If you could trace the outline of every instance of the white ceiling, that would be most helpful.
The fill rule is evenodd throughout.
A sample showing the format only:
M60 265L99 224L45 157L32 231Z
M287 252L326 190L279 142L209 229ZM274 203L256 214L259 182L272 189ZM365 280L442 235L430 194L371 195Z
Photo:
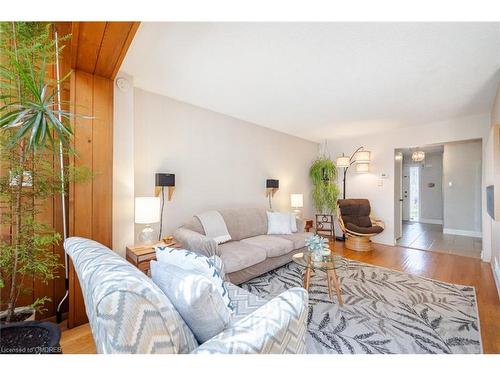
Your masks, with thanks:
M135 86L260 125L312 140L366 134L480 113L489 112L500 77L500 23L142 23L126 57L122 70L133 76Z

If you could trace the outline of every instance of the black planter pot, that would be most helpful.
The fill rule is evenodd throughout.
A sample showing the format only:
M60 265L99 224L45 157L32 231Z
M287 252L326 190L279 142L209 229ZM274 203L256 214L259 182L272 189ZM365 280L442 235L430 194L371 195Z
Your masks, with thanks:
M58 354L62 353L59 342L60 340L61 332L58 325L50 322L30 321L28 322L6 323L0 324L0 354Z

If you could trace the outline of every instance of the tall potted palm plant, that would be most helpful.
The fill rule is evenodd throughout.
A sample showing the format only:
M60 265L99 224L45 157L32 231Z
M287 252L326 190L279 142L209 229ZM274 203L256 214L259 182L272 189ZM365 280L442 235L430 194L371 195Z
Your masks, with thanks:
M71 113L61 109L60 92L60 80L51 79L47 73L56 61L59 51L49 24L36 22L2 22L0 26L1 37L0 80L0 194L0 226L11 228L7 234L0 232L0 287L7 290L1 308L1 319L6 322L22 321L35 310L41 310L49 298L45 296L37 299L27 309L17 306L20 295L29 290L23 283L24 277L33 277L39 282L45 282L55 278L57 269L62 266L60 259L48 249L61 240L61 235L43 221L39 220L44 200L58 194L64 194L70 179L87 179L85 170L78 171L64 165L62 154L72 152L69 146L72 132L69 122ZM53 161L59 159L61 164L59 171L54 171Z

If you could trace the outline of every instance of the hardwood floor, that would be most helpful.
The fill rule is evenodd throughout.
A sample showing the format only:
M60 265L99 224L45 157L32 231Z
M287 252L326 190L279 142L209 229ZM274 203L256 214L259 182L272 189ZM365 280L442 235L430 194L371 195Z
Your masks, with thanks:
M476 290L480 320L483 349L485 353L500 353L500 303L490 264L477 259L462 256L398 247L394 247L375 244L372 252L364 253L352 251L345 249L343 242L336 242L334 246L335 252L345 257L380 266L394 269L417 275L451 283L474 286ZM63 330L61 344L63 353L95 353L95 348L88 324L69 330Z

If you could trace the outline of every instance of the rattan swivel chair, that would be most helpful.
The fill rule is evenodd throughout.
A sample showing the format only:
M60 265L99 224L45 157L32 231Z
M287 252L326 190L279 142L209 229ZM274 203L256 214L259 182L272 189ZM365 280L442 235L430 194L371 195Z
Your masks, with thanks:
M372 243L370 238L384 231L385 225L383 221L375 219L370 216L371 211L370 202L366 199L342 199L338 201L337 217L340 227L345 236L345 248L357 251L372 251Z

